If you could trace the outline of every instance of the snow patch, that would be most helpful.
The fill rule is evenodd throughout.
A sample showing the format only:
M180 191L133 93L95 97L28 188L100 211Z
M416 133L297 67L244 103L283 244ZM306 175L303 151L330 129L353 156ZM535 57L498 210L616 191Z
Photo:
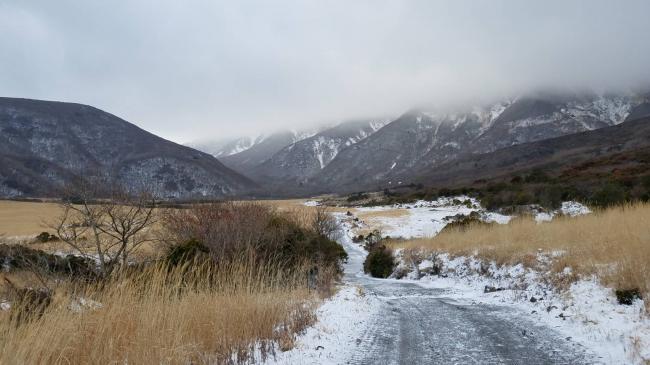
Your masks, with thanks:
M316 314L319 320L314 326L307 329L305 333L298 338L296 345L293 349L277 354L275 358L267 360L266 364L343 364L353 356L359 343L357 340L362 336L365 327L372 315L379 305L377 298L364 292L360 287L345 285L333 297L325 302L318 310Z

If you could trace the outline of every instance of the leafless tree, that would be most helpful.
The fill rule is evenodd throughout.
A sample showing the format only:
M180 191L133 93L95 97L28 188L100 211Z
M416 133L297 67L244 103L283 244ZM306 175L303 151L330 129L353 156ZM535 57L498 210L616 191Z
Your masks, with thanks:
M326 206L316 206L312 224L312 229L317 233L321 235L329 238L333 240L337 239L340 232L340 228L338 222L335 217L331 214Z
M59 238L73 248L79 254L85 256L94 256L98 263L98 268L101 275L107 276L119 265L127 265L129 256L144 243L152 240L152 235L148 231L156 223L155 206L156 201L152 195L145 192L131 193L121 189L111 188L108 197L98 197L98 186L90 183L84 183L69 191L68 198L61 201L62 213L54 223L49 224L50 228L56 231Z

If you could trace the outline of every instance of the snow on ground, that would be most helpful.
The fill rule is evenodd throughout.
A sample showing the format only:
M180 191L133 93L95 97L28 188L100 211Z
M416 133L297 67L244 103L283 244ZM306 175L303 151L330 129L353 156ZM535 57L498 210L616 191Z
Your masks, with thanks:
M571 216L572 217L580 215L583 215L591 213L591 210L587 207L580 203L572 201L568 201L562 203L560 210L562 214Z
M331 298L324 303L317 311L318 322L312 327L308 328L304 334L299 337L295 346L291 351L277 353L275 359L268 359L266 364L342 364L352 357L367 322L371 317L378 304L376 297L370 295L366 295L360 287L345 285Z
M560 214L572 217L577 217L575 216L590 214L591 210L586 206L578 202L572 201L567 201L562 203L560 209L550 212L540 212L535 215L535 220L538 222L542 222L551 221L556 215Z
M632 306L626 306L618 304L612 290L602 286L594 278L576 282L565 292L555 290L550 283L544 283L548 273L542 273L525 268L521 265L499 267L493 263L487 263L471 257L451 257L445 253L423 261L419 268L424 271L436 263L441 269L441 276L425 276L419 280L415 280L414 273L410 273L407 280L428 288L447 289L448 297L470 304L487 304L512 306L529 313L531 318L559 331L568 339L579 343L599 356L604 364L644 364L644 361L650 361L650 319L647 315L643 300L636 300ZM490 287L497 291L487 292L486 287Z
M398 204L389 206L363 207L355 209L359 213L385 212L397 210L404 210L406 214L397 216L385 215L375 215L366 222L372 226L380 226L384 235L407 238L435 236L448 222L443 218L459 214L467 215L475 211L482 213L482 219L489 222L507 223L511 217L491 212L485 212L476 199L465 196L450 197L443 197L433 201L419 201L409 204Z
M289 351L277 353L274 359L267 359L266 364L342 364L347 362L353 355L360 343L360 338L372 317L379 307L380 303L376 296L365 293L362 288L354 285L347 284L342 286L338 292L321 306L316 313L317 323L297 338L296 346ZM344 266L345 275L362 275L361 270L363 262L367 253L362 248L351 244L351 227L349 222L342 222L343 230L339 240L349 248L348 253L349 257ZM337 219L342 220L343 214L335 213Z
M650 361L650 321L643 301L637 300L630 306L619 305L611 289L605 288L594 279L577 281L566 291L558 291L547 280L550 274L525 268L521 264L513 266L499 266L470 257L451 257L447 254L439 254L423 260L419 267L422 272L436 264L442 269L441 276L426 276L416 279L414 272L399 281L415 283L426 288L445 289L446 296L464 303L509 306L530 314L530 318L563 334L567 339L578 343L599 356L603 364L643 364ZM365 294L357 287L346 285L318 310L318 322L298 338L296 348L280 354L268 363L281 364L300 364L344 363L355 350L364 327L379 303L377 298ZM511 217L483 211L475 200L465 197L439 199L433 202L422 201L406 205L360 208L356 212L379 212L406 208L408 215L374 215L370 226L385 225L384 234L396 237L421 237L437 234L446 224L445 217L479 211L483 220L507 224ZM576 202L564 202L560 210L541 217L549 220L559 213L571 216L591 213L588 208ZM353 248L345 273L357 272L366 253L354 245L346 245ZM341 214L336 215L342 220L346 234L340 239L347 240L354 234L351 219L343 219ZM544 255L539 253L539 262L549 262L553 257L563 254L558 252ZM485 290L490 286L497 291Z

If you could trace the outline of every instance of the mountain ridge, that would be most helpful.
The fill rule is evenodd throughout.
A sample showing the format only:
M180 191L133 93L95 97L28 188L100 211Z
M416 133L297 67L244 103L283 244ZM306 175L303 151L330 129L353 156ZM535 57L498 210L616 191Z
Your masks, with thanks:
M240 193L258 187L255 183L225 166L209 155L161 138L118 117L88 105L73 103L2 97L0 101L0 155L3 161L0 171L0 193L6 196L50 196L73 178L96 173L109 175L128 187L143 184L168 198L180 198L206 196L219 197Z

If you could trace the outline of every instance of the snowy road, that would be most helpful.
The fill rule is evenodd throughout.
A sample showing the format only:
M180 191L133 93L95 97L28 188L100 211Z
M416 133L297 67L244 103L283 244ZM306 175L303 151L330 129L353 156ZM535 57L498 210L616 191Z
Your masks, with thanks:
M348 364L593 364L594 360L576 344L550 328L536 324L524 314L510 307L485 305L459 302L445 295L452 288L440 289L425 288L415 283L393 280L385 280L369 278L361 273L362 262L365 254L361 248L345 238L341 240L351 257L346 268L345 281L351 285L360 286L370 295L376 296L379 304L362 332Z

